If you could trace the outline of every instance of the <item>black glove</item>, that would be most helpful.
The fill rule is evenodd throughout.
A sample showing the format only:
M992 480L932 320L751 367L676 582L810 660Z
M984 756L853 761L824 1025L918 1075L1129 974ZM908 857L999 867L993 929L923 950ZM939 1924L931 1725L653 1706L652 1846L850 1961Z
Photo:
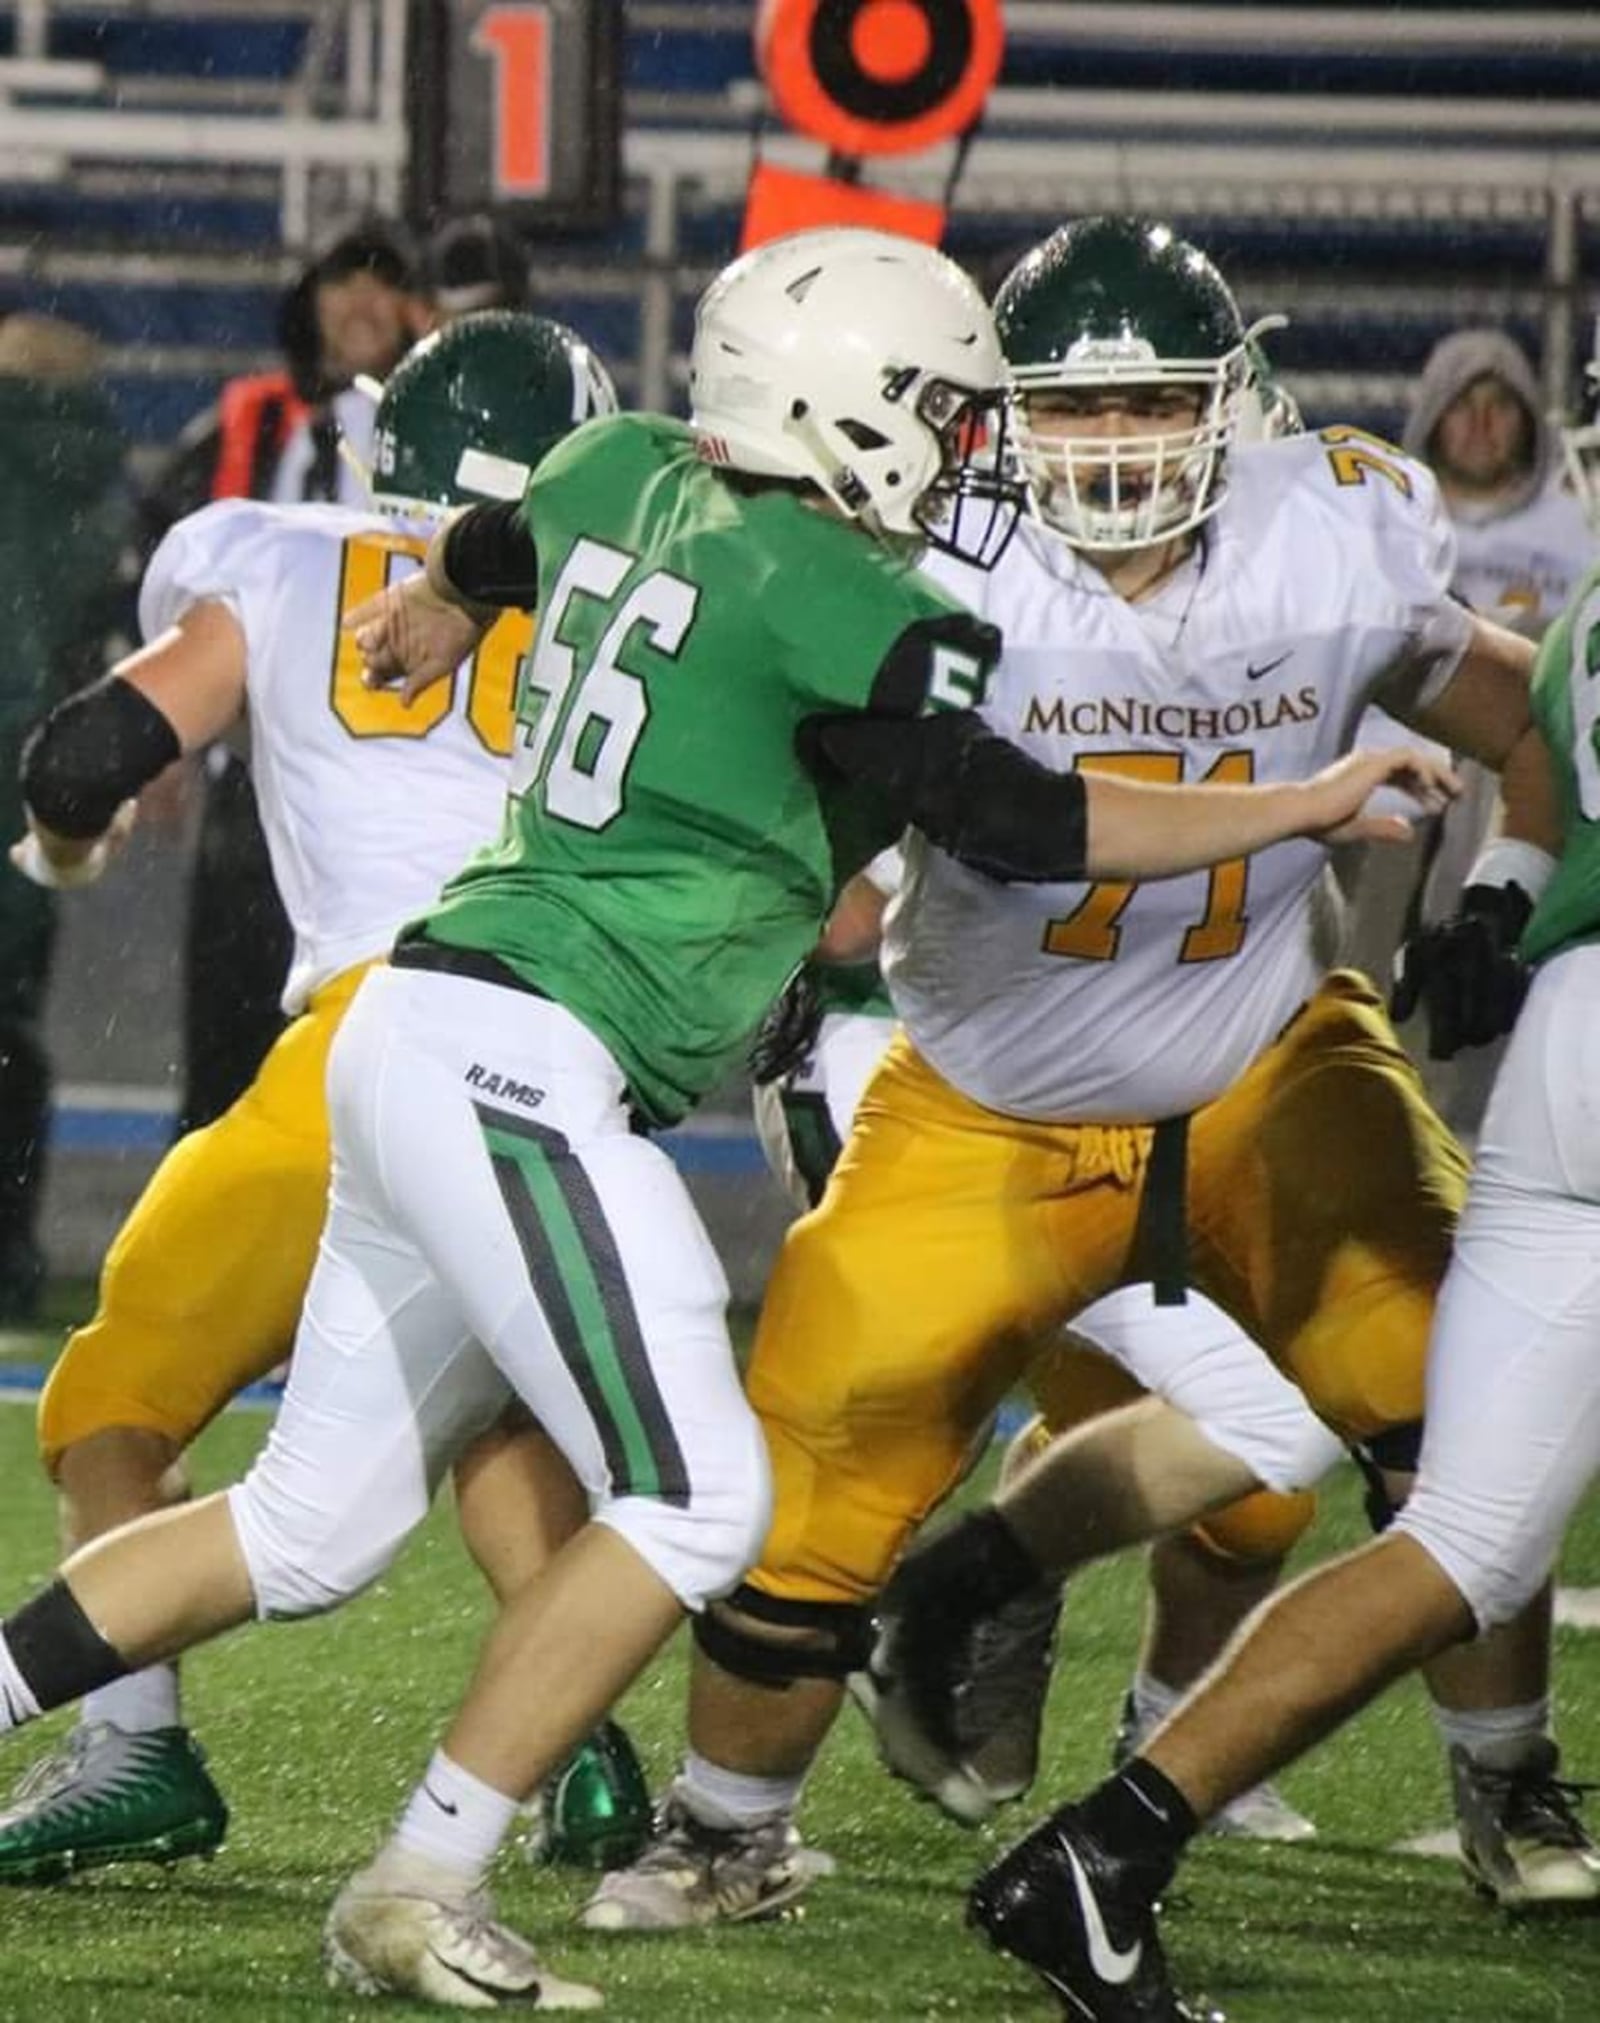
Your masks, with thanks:
M1519 938L1532 910L1532 900L1515 881L1502 885L1471 885L1462 892L1459 912L1442 922L1419 928L1400 950L1389 1010L1398 1023L1421 1006L1427 1020L1429 1057L1449 1061L1463 1048L1485 1045L1510 1031L1527 989L1528 971L1516 952Z
M775 1082L796 1069L813 1050L823 1017L823 1007L810 964L801 964L769 1008L758 1027L746 1059L751 1078L758 1086Z

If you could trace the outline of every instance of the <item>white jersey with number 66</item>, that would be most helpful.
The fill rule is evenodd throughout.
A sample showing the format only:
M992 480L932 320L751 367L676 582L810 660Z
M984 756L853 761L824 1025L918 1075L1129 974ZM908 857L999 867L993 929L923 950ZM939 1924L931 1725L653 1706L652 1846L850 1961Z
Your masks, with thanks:
M420 566L429 528L340 507L225 501L204 508L171 528L148 567L139 602L144 638L153 639L197 603L216 600L228 606L245 635L252 772L274 873L296 942L283 1006L293 1014L333 975L388 951L398 928L433 902L442 884L496 830L506 789L516 671L532 637L531 617L506 613L450 682L439 682L408 708L396 695L366 688L359 654L342 621L357 604Z

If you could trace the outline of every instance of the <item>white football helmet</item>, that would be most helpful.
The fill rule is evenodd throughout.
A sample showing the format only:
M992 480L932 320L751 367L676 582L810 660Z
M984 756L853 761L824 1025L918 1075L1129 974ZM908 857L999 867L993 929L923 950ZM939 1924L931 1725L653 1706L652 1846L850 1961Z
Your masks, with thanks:
M775 240L741 257L718 276L699 303L690 361L691 418L701 456L712 466L811 483L841 511L878 536L927 542L991 567L1015 524L1022 493L1002 453L1005 419L1002 360L990 313L974 284L946 257L918 242L867 230L828 227Z
M1592 412L1588 421L1559 429L1568 483L1583 509L1592 531L1600 538L1600 320L1596 322L1593 355L1584 368L1585 390Z

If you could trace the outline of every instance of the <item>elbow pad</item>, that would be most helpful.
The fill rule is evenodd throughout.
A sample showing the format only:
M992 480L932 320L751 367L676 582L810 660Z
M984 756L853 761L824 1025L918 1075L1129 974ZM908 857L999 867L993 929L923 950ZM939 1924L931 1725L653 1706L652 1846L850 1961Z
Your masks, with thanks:
M1087 791L1081 775L1052 771L991 730L971 711L943 711L913 719L862 716L815 719L802 728L801 754L814 771L818 760L847 779L882 793L900 823L917 827L928 839L971 868L1002 882L1063 882L1084 877L1087 850Z
M503 608L537 609L538 594L537 551L518 502L507 501L470 508L450 523L445 533L442 560L445 575L453 591L473 603Z
M103 834L120 804L140 791L182 753L179 739L168 719L136 687L114 675L65 700L28 735L21 754L21 782L27 807L43 827L67 839L91 839Z

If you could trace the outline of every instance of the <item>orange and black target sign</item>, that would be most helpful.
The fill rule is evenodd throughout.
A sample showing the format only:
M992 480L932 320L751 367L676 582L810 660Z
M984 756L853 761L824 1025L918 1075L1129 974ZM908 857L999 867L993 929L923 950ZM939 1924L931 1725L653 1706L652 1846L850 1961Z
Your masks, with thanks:
M822 142L837 153L858 157L913 152L956 137L974 122L999 72L1003 43L1001 0L764 0L756 28L758 61L778 112L789 126Z

